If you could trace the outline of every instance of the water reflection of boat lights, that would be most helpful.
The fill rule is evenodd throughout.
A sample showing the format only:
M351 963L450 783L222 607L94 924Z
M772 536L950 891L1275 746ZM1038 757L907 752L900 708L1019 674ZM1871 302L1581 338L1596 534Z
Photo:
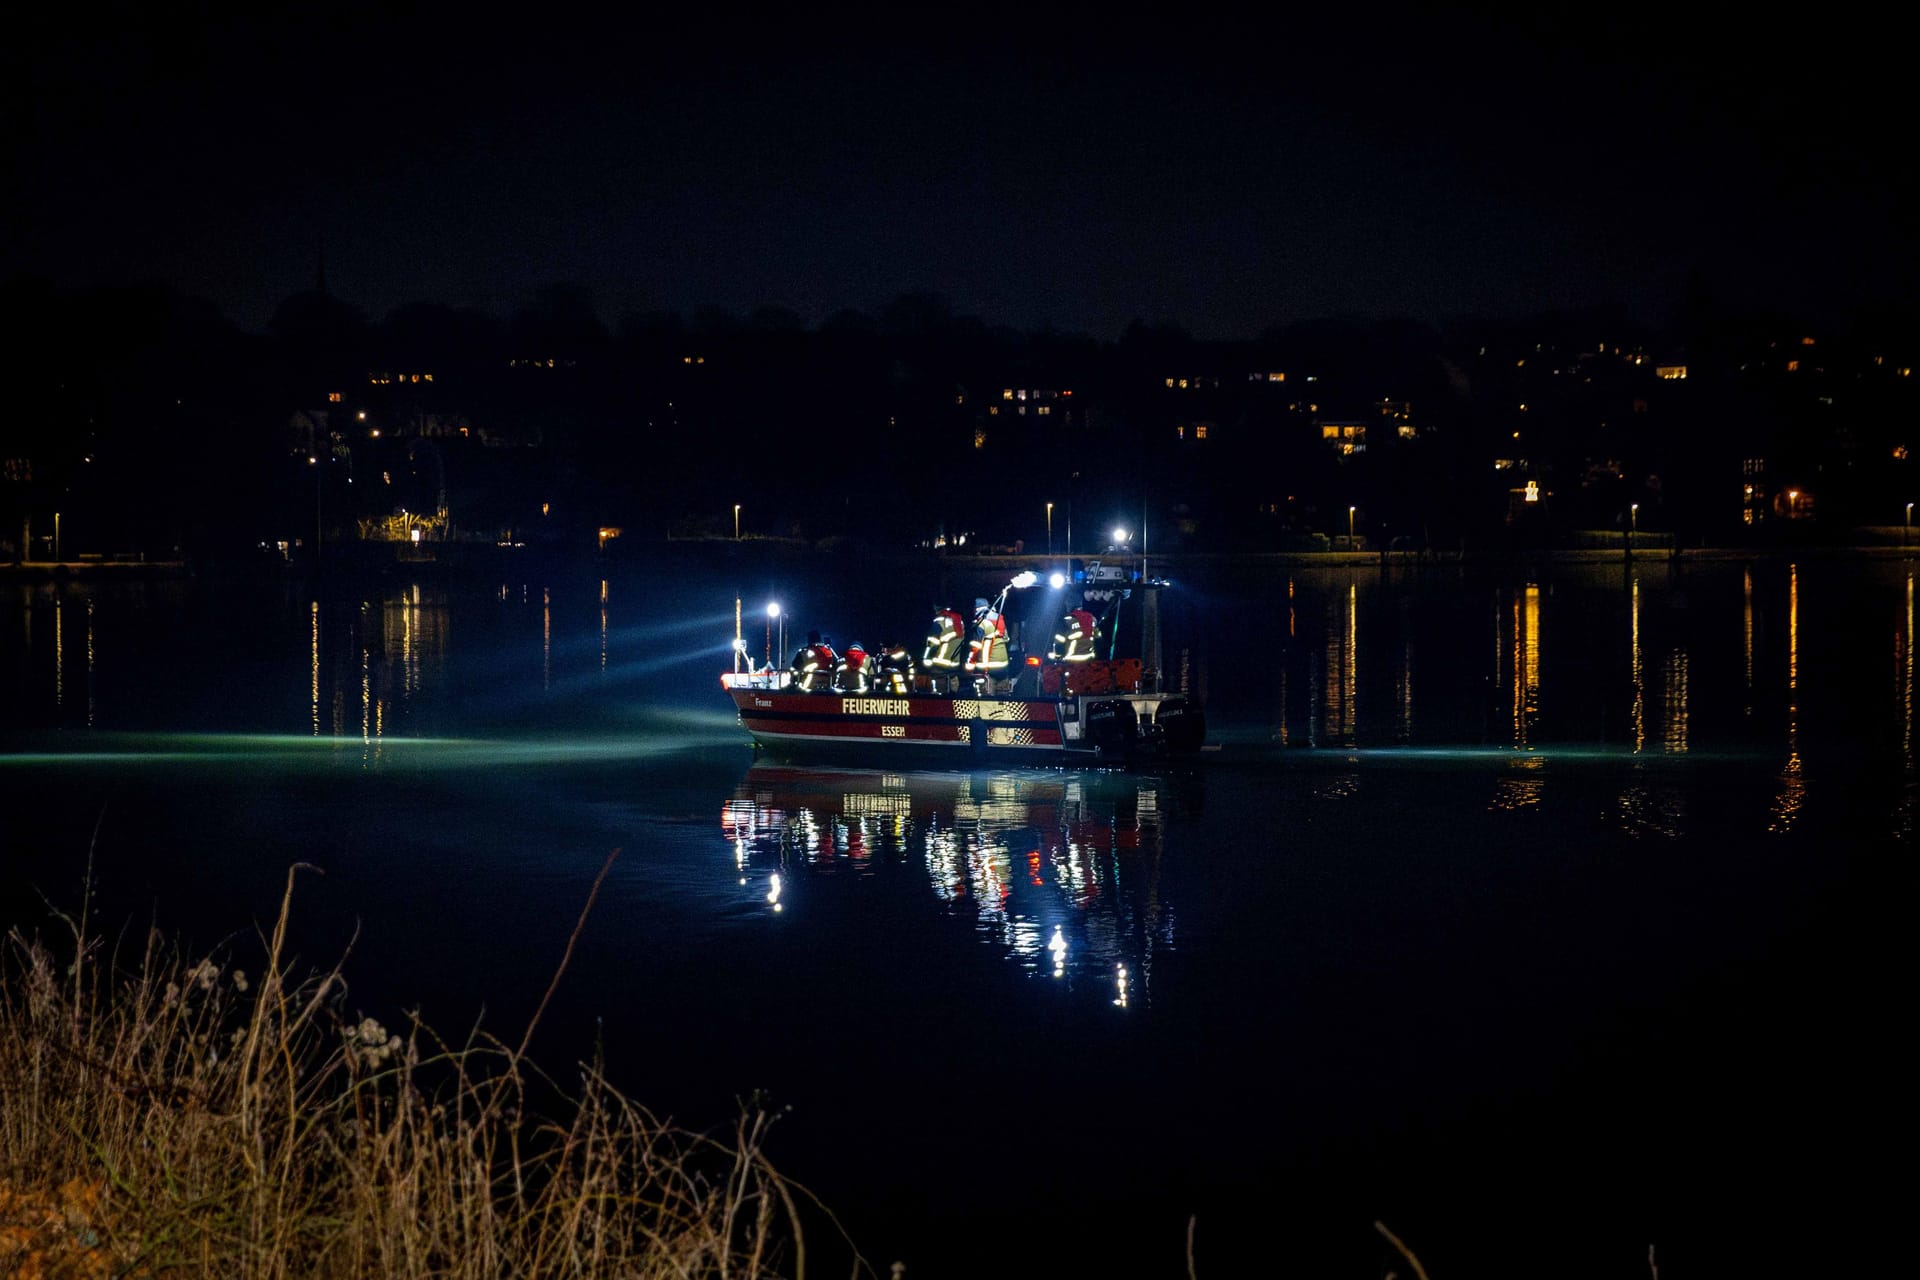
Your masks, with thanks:
M1117 997L1113 1003L1123 1009L1128 1007L1129 1001L1129 977L1127 968L1123 962L1117 965Z
M1497 780L1494 795L1488 806L1491 811L1510 811L1542 805L1545 792L1545 779L1540 775L1546 764L1545 757L1529 754L1515 757L1510 761L1510 767L1530 776L1506 776Z
M889 874L923 864L933 896L979 939L1037 978L1044 973L1070 982L1076 970L1126 976L1124 1008L1145 990L1153 953L1172 940L1172 919L1156 892L1152 862L1136 870L1134 856L1158 857L1166 793L1158 780L974 775L963 779L876 774L849 784L849 776L772 768L750 776L722 809L721 824L741 887L777 868L783 892L767 900L778 911L792 875Z
M772 905L774 912L781 911L783 905L780 900L782 892L782 878L777 872L770 875L770 887L766 897L767 902Z

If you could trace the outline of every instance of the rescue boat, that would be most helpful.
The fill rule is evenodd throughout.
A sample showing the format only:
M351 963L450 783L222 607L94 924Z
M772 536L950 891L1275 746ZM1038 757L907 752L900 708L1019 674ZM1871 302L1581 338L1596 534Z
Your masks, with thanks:
M829 680L820 680L823 658L804 649L791 670L734 670L720 678L757 750L782 761L962 768L1014 765L1120 767L1195 758L1205 749L1204 709L1184 688L1166 688L1161 669L1158 594L1170 584L1094 560L1075 579L1085 608L1098 605L1116 621L1121 601L1138 602L1138 657L1099 656L1092 645L1075 653L1076 634L1056 635L1056 652L1011 666L1000 612L1008 591L1034 584L1031 571L1017 576L982 620L965 663L950 658L951 612L938 614L923 660L904 670L865 658L852 669L842 657ZM736 665L744 650L736 638Z

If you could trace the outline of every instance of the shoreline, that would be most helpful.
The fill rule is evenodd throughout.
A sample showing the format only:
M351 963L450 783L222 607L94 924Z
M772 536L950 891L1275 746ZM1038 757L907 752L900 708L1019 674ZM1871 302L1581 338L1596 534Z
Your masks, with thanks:
M1108 552L1012 552L972 555L913 549L830 547L749 541L677 541L621 554L535 550L528 554L499 552L490 547L450 548L446 557L387 559L365 554L343 554L316 573L309 565L273 563L105 560L0 562L0 582L69 584L211 578L287 582L384 577L487 576L510 570L630 572L654 561L663 563L804 560L828 562L849 557L945 572L1043 570L1096 560L1133 565L1145 559L1151 569L1182 566L1233 569L1374 568L1382 570L1419 570L1546 565L1671 564L1819 560L1899 561L1920 557L1920 546L1868 544L1679 547L1644 534L1642 547L1484 547L1442 551L1386 550L1167 551L1116 555Z

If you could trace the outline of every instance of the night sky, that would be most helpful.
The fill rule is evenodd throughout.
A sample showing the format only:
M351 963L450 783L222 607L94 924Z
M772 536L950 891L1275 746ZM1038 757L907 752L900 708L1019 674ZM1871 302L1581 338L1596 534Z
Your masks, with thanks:
M402 301L429 299L505 311L550 282L583 285L609 323L625 312L786 306L808 323L924 289L992 322L1116 335L1132 318L1177 322L1204 338L1250 336L1273 324L1337 314L1442 320L1613 302L1654 323L1699 294L1837 323L1864 306L1905 303L1916 286L1911 112L1893 22L1825 5L1781 24L1754 8L1715 24L1645 7L1509 22L1464 9L1357 6L1353 17L1192 18L1181 6L1116 25L1098 10L1045 23L1002 9L905 10L771 18L740 9L709 25L678 25L638 10L619 19L540 4L503 23L483 8L371 16L162 17L156 8L13 20L4 58L5 147L0 276L29 272L70 287L157 280L211 300L245 328L263 328L279 301L310 284L323 236L329 289L377 318Z

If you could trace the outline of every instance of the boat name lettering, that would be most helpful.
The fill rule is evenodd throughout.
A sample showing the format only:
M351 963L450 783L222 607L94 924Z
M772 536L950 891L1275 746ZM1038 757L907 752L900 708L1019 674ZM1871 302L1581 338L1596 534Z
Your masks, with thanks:
M842 703L842 713L852 715L910 715L910 704L905 700L865 698L843 698Z
M755 697L754 703L757 708L771 708L774 704L769 700L763 699Z

